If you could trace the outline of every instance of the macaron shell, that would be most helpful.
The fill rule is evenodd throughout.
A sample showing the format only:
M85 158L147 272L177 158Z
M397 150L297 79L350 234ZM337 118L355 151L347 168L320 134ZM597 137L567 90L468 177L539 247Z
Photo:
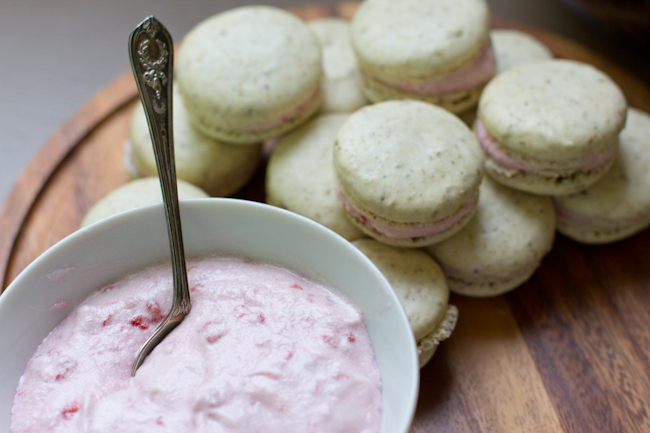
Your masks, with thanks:
M579 165L590 158L607 153L616 145L616 139L625 122L626 102L622 92L608 76L590 65L568 60L548 60L516 66L498 75L486 86L480 99L478 116L488 132L508 153L512 158L533 164L539 162L560 168Z
M448 305L443 318L432 332L418 342L417 349L418 349L419 365L421 369L430 361L436 350L441 342L449 338L455 328L458 318L459 311L457 307L453 305Z
M510 29L497 29L490 32L491 39L496 61L497 73L500 73L515 66L536 61L551 59L553 55L549 48L540 41L528 33Z
M585 190L575 194L555 198L555 204L565 212L558 212L558 231L578 241L586 243L605 243L623 239L647 227L650 223L650 115L638 109L629 108L626 125L619 137L619 156L614 166L603 179ZM565 218L562 213L572 213L576 219Z
M486 177L481 185L477 214L464 228L455 235L444 241L426 248L429 253L439 262L445 271L451 291L472 296L492 296L514 288L528 279L539 265L542 258L549 252L553 245L556 219L552 201L549 197L536 196L505 187Z
M362 90L361 78L358 70L356 58L351 46L349 38L349 22L339 18L321 18L308 21L307 25L316 35L321 45L324 77L323 86L324 101L319 113L344 112L353 112L369 103Z
M443 272L435 261L423 251L410 249L401 249L388 246L371 239L359 239L351 242L355 246L371 260L384 275L399 298L411 325L416 341L423 339L432 332L443 319L447 310L449 298L449 291Z
M87 213L82 221L80 227L84 227L103 219L121 212L156 203L162 203L163 200L159 181L157 177L148 177L130 181L114 190L98 201ZM178 180L177 187L179 200L210 197L199 188L182 180Z
M266 203L290 210L320 223L334 231L348 240L358 239L363 236L363 232L353 225L346 217L336 194L336 185L332 152L338 130L350 114L325 114L315 118L283 137L270 158L266 173Z
M281 9L265 6L246 6L224 12L207 19L191 30L182 41L176 64L176 75L178 84L193 122L204 132L222 139L236 139L243 143L245 138L254 138L261 141L283 132L284 128L258 126L288 117L297 118L296 110L305 104L310 106L301 111L314 111L319 107L309 103L312 99L318 103L322 72L320 47L317 38L300 19Z
M382 78L393 80L425 79L441 75L464 64L480 51L488 40L490 18L487 3L482 0L365 0L353 17L351 24L351 41L362 69Z
M334 163L340 188L356 207L384 219L400 223L420 223L435 222L455 213L475 196L482 177L483 154L473 133L460 119L443 109L423 102L402 100L385 102L362 108L349 117L339 131L334 149Z
M176 171L177 177L197 186L213 196L229 196L245 185L253 176L261 158L261 145L241 146L223 143L205 135L191 125L181 95L175 90L173 98L174 109L173 124ZM143 109L140 105L135 108L131 119L130 132L132 163L140 176L157 176L156 163L147 122Z

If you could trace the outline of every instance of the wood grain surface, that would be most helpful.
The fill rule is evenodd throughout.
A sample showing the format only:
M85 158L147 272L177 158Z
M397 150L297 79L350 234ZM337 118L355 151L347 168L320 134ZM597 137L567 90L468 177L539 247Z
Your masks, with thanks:
M553 249L531 280L512 293L491 299L450 298L461 312L454 335L442 344L431 362L422 370L419 403L411 433L446 432L650 432L650 229L632 238L606 246L584 246L558 235ZM128 135L128 121L138 95L131 75L128 71L89 102L56 132L25 170L0 212L0 265L3 289L36 257L59 240L76 230L86 212L98 199L129 179L122 166L122 146ZM548 45L556 56L590 63L609 74L623 89L631 105L650 112L650 90L644 83L600 56L571 41L542 30L495 18L493 27L518 29L531 33ZM351 17L359 4L352 2L331 7L315 6L291 10L305 19L327 16ZM249 185L236 195L240 198L263 201L263 166Z

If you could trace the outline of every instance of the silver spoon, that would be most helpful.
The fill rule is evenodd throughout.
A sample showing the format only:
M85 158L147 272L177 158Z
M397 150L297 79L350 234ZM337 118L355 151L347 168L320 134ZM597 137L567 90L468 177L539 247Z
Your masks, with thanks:
M172 39L166 28L151 15L141 23L131 34L129 40L129 55L138 90L144 107L152 140L165 208L167 226L170 245L173 275L173 304L168 315L141 348L132 367L132 377L148 354L179 324L190 311L191 306L183 244L180 213L179 208L175 167L172 120L173 45Z

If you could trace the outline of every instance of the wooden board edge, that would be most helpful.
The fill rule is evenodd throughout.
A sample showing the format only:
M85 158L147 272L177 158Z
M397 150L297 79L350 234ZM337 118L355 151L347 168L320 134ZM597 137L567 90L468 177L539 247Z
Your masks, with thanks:
M31 208L50 177L70 152L94 129L100 126L102 122L118 109L132 101L137 94L135 83L130 72L125 72L86 103L59 127L30 161L12 188L0 211L0 232L2 236L0 240L0 279L2 283L0 294L8 285L6 278L7 267L13 251L15 241Z

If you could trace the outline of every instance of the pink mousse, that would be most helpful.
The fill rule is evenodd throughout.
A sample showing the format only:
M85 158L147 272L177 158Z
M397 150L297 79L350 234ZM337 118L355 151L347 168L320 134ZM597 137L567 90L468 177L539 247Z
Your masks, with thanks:
M376 78L373 78L395 88L401 89L410 93L431 96L436 96L459 92L468 91L479 87L486 83L494 76L495 66L495 62L494 55L491 43L487 43L480 53L469 63L438 78L420 82L391 82Z
M29 362L19 384L12 410L11 429L12 433L63 432L236 432L295 433L316 432L365 433L378 432L381 418L381 383L369 337L361 314L353 305L331 291L281 268L230 257L208 257L189 261L188 270L193 306L191 313L147 358L133 378L130 373L136 352L164 317L171 304L171 271L169 266L150 267L97 291L80 305L45 339Z
M338 197L342 205L345 212L358 219L379 233L384 235L389 238L398 239L403 239L428 236L443 232L448 229L470 212L476 204L478 199L478 195L476 195L465 203L457 212L443 219L427 224L413 224L412 228L403 229L387 225L368 218L352 205L345 195L338 190Z
M520 161L515 160L504 152L500 147L496 140L489 134L480 118L476 123L476 128L478 140L481 146L488 155L499 165L508 169L519 170L533 172L539 172L550 169L554 170L558 170L558 168L539 166L534 165ZM575 167L560 167L568 170L581 171L588 171L597 167L609 161L615 154L616 148L614 146L602 155L595 156L586 160L583 164L580 164Z

